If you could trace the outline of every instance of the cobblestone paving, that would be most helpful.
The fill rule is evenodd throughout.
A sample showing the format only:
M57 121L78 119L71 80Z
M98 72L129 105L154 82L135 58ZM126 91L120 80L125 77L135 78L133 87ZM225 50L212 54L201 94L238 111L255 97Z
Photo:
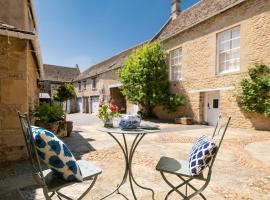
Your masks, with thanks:
M229 128L213 169L213 173L211 181L204 193L208 200L237 200L270 200L270 132L239 129L233 129ZM158 123L162 129L161 133L147 135L139 145L134 156L133 165L133 171L135 179L141 184L154 189L156 200L162 200L170 188L165 184L160 175L155 169L155 166L161 156L168 156L180 159L186 159L192 145L201 134L211 135L214 127L201 126L197 125L187 126L165 123ZM97 200L114 190L117 185L123 176L124 166L123 156L121 150L111 137L105 133L99 132L95 129L103 124L93 115L79 114L74 114L67 117L75 122L74 131L71 137L64 139L78 159L88 160L100 166L103 170L94 188L85 199L93 200ZM19 187L28 186L34 183L29 174L29 165L22 161L21 163L9 164L0 167L0 178L2 177L0 184L0 195L2 190L7 193L8 189L13 192ZM43 199L42 191L33 187L24 189L22 193L28 195L28 199ZM87 187L87 183L85 183L65 189L65 193L73 197L79 194L83 188ZM139 200L151 200L151 192L135 187L136 193ZM128 183L119 190L129 199L133 199ZM120 195L112 195L109 200L122 200L126 199ZM181 199L176 195L172 195L170 199L175 200ZM127 137L128 144L131 144L133 136ZM168 177L177 183L178 180L173 177ZM200 198L196 196L195 200Z

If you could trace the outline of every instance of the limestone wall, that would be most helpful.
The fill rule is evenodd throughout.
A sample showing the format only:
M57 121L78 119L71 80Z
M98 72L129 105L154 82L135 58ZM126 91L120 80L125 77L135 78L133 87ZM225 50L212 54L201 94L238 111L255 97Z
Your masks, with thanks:
M0 36L0 95L0 160L13 160L17 159L26 158L25 146L23 136L21 132L17 115L16 108L24 112L28 110L27 83L27 72L26 68L27 62L26 55L27 41L11 38L9 39L10 44L8 44L7 38Z
M167 51L178 47L182 47L182 81L178 82L172 82L171 87L172 91L184 94L187 98L187 103L185 107L180 109L175 113L166 113L157 107L156 112L160 118L168 118L172 119L178 115L189 115L199 122L203 122L202 97L202 93L207 90L222 88L236 88L240 80L247 74L248 68L256 62L263 62L270 65L270 0L254 0L248 1L218 15L214 17L163 42ZM217 55L216 51L217 45L217 34L226 30L240 25L240 72L221 75L216 75L216 67ZM232 120L231 125L235 127L247 128L254 127L260 129L265 129L270 130L270 121L261 115L246 113L239 108L234 97L235 90L228 91L221 91L221 114L227 114L232 116ZM260 123L254 123L254 121L261 121Z

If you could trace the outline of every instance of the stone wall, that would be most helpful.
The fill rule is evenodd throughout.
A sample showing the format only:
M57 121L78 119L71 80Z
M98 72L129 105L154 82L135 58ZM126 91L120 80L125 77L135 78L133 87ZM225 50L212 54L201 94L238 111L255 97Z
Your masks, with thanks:
M270 64L270 1L266 0L251 0L245 2L210 19L167 40L163 41L165 48L168 52L173 49L178 47L182 47L182 81L170 84L173 92L182 93L187 97L187 102L184 108L180 108L176 113L167 113L158 108L156 110L157 115L161 118L168 119L172 119L176 116L181 115L188 115L194 118L198 122L202 122L203 114L202 106L203 92L210 90L220 90L220 88L232 88L231 91L221 91L221 114L226 114L232 116L231 126L235 127L248 128L253 127L259 129L270 130L269 120L261 115L257 114L246 113L239 108L236 102L234 95L236 91L233 88L237 88L240 80L246 75L248 70L254 63L262 61L267 64ZM240 72L221 75L216 74L216 43L217 34L226 30L240 25ZM261 120L261 124L257 122ZM260 120L257 120L259 116Z
M29 31L33 31L33 22L29 16L28 9L27 11L28 4L27 0L1 0L0 3L0 10L1 8L0 16L1 22L5 23L6 24L11 25L19 29Z
M7 37L0 36L0 93L1 91L0 100L0 160L13 160L22 159L27 157L24 140L21 131L16 111L17 108L23 112L28 111L28 105L29 101L27 92L28 86L27 66L28 60L26 55L27 47L27 41L13 38L9 38L9 43Z

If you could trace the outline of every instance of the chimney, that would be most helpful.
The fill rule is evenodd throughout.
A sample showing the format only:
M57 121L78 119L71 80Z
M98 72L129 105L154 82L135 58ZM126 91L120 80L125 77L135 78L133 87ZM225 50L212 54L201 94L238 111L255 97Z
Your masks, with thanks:
M181 0L172 0L171 7L171 16L172 20L176 19L178 15L181 11Z

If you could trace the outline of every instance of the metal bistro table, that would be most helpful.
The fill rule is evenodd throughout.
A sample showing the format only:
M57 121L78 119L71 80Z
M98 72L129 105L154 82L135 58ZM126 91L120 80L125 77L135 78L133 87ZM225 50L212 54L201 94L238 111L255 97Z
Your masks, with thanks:
M132 162L133 156L138 145L145 135L152 133L160 132L159 128L154 130L143 129L139 129L123 130L119 128L109 128L101 127L97 129L99 131L108 133L118 144L120 147L124 155L125 161L125 170L124 175L121 182L114 191L102 198L101 200L106 198L115 193L116 192L121 195L125 197L124 195L119 192L120 187L126 182L127 178L129 178L129 181L133 196L135 200L137 200L137 198L133 187L133 183L134 183L139 187L143 189L148 190L152 192L152 199L154 199L154 191L150 188L145 187L138 184L134 178L132 172ZM128 149L126 137L126 135L134 135L135 137L130 148L131 149ZM120 141L114 135L114 134L118 134L122 135L122 136L124 144L123 146Z

